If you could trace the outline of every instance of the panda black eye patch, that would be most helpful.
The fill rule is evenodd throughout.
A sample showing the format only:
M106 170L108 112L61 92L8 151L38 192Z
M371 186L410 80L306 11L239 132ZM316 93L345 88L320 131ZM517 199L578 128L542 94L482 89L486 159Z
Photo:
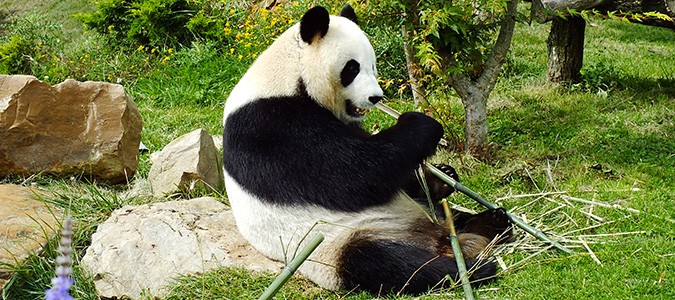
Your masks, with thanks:
M343 68L340 75L342 85L345 87L349 85L354 81L355 77L359 74L360 70L360 65L357 61L352 59L347 62Z

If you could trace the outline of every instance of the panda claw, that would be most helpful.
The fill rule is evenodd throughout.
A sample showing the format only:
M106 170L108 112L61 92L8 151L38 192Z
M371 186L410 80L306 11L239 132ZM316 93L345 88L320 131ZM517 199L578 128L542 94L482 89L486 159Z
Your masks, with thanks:
M459 181L459 178L456 171L452 166L445 164L438 164L433 166L435 166L435 167L444 173L452 178L457 181Z

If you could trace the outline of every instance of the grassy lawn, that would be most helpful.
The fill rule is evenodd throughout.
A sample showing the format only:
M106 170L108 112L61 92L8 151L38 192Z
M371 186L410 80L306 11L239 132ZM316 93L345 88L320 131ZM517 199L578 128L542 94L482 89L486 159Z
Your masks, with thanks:
M478 298L514 299L675 299L675 103L675 32L666 29L593 19L587 26L582 82L569 87L549 85L544 78L547 57L546 42L549 24L518 24L505 70L490 98L489 125L493 157L488 163L442 149L434 160L451 164L457 168L464 185L513 212L574 250L570 255L551 249L519 230L515 242L494 249L505 269L497 281L476 291ZM49 20L62 25L60 46L70 58L63 70L39 73L38 78L53 82L66 75L77 79L120 82L139 105L144 124L142 140L153 151L159 150L174 138L202 126L214 135L220 132L223 100L253 58L238 57L236 51L221 50L213 43L196 43L180 49L130 49L123 53L112 50L95 34L86 30L69 15L82 9L91 10L86 1L30 1L22 5L15 1L0 1L3 16L12 11L19 14L36 9ZM10 182L26 184L33 182L54 192L46 200L68 209L77 220L76 237L77 255L83 255L91 235L113 210L129 203L146 203L148 199L126 199L120 196L127 186L112 187L72 182L51 178L32 178ZM256 299L273 280L274 274L251 274L241 270L227 268L189 277L179 278L167 299ZM33 256L22 264L13 266L17 272L1 299L40 299L53 274L54 244L50 244L42 255ZM283 288L276 299L372 299L378 295L323 291L310 282L296 277ZM432 97L431 103L438 118L444 121L449 134L461 136L462 107L458 99L449 93ZM76 266L76 284L73 292L77 299L97 299L92 280ZM464 297L460 289L431 292L418 299L443 299ZM394 122L383 113L372 112L364 125L369 128L378 123L382 128ZM467 197L455 194L449 201L474 210L483 209ZM414 109L410 103L389 91L390 105L403 110ZM137 176L145 177L149 169L148 155L143 154ZM380 64L387 65L389 57L380 57ZM414 299L403 296L389 299Z

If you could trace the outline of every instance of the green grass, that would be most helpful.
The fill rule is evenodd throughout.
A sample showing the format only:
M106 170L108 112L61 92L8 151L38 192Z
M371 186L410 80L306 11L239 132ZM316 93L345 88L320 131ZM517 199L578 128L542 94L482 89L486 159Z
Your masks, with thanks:
M611 21L591 20L587 28L582 82L569 87L560 87L545 83L547 24L518 24L513 43L502 77L491 96L489 122L493 159L483 162L443 149L434 160L452 164L457 168L464 184L488 199L495 201L557 238L569 231L602 224L596 228L565 235L565 239L584 239L602 264L597 264L579 243L567 242L576 251L572 256L552 250L540 253L502 274L499 280L475 292L479 298L519 299L675 299L675 224L665 219L675 219L675 39L671 30ZM78 11L82 1L68 0L57 6L56 2L27 2L26 7L35 7L50 20L63 21L65 44L59 49L67 59L52 63L63 69L36 74L41 78L46 75L52 83L69 76L82 80L120 81L138 105L144 121L143 142L154 152L179 136L202 126L213 135L221 133L222 101L253 58L249 55L260 49L245 54L238 45L222 46L201 42L178 49L115 49L91 32L81 31L64 12ZM142 204L148 199L126 199L118 195L126 186L111 187L38 177L23 181L16 179L10 181L26 184L32 182L55 192L45 200L69 210L77 220L76 255L83 254L97 225L105 220L110 212L126 204ZM224 268L206 273L177 279L167 299L255 299L273 280L274 274L251 274L238 269ZM14 267L17 271L3 299L38 299L53 275L54 242L40 255L31 256L27 261ZM282 289L277 299L370 299L372 295L324 291L312 283L295 277ZM445 125L448 138L462 136L462 106L452 94L433 97L431 110ZM534 253L543 246L519 231L518 243L497 250L506 265L511 266ZM393 41L380 39L378 48L387 80L398 81L400 75L394 67L402 62ZM568 196L617 205L641 211L635 214L618 208L593 207L552 194L545 197L513 197L514 195L563 192ZM78 299L96 299L92 280L76 268L77 283L74 290ZM363 126L370 128L390 126L395 121L381 113L374 111ZM420 299L462 298L462 291L431 292ZM479 210L480 206L464 196L458 195L450 199L463 206ZM137 176L146 177L150 165L147 155L143 154ZM396 100L389 104L402 111L415 109L409 102ZM395 87L387 91L389 99L398 99ZM82 34L77 39L69 37L70 29ZM582 212L599 216L603 221L593 220ZM0 3L17 8L17 1ZM384 36L394 31L370 32ZM229 55L229 47L236 47L235 55ZM580 236L604 233L608 236ZM389 297L393 299L414 299L410 297Z

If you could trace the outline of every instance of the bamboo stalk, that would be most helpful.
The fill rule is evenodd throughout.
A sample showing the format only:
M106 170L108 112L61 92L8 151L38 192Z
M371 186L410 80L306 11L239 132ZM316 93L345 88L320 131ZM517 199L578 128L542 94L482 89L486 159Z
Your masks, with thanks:
M452 213L448 205L447 200L443 200L442 203L446 218L446 225L448 226L450 233L450 240L453 252L458 268L461 283L467 300L475 300L473 293L470 283L465 261L461 249L454 225Z
M564 195L563 194L562 199L570 200L587 204L592 205L608 208L612 208L627 211L636 214L641 214L642 212L636 209L631 208L622 206L618 204L610 204L602 202L595 201ZM648 214L650 215L669 222L671 223L675 223L675 219L670 218L656 215L652 214Z
M499 207L495 204L490 202L481 197L477 194L438 169L425 161L425 166L436 176L454 188L454 189L463 193L489 209L495 209ZM542 232L531 226L519 218L507 211L507 216L511 222L540 240L547 242L556 248L566 253L572 253L572 251L559 243L551 239ZM380 102L379 102L374 106L393 117L398 118L400 113Z
M587 250L591 257L598 265L602 265L601 261L599 260L595 254L590 248L587 243L587 242L580 238L579 239L579 240L582 244L586 250Z
M318 233L303 249L281 272L264 292L263 295L257 300L264 300L271 299L278 291L290 278L293 274L308 257L317 247L324 239L324 234Z

